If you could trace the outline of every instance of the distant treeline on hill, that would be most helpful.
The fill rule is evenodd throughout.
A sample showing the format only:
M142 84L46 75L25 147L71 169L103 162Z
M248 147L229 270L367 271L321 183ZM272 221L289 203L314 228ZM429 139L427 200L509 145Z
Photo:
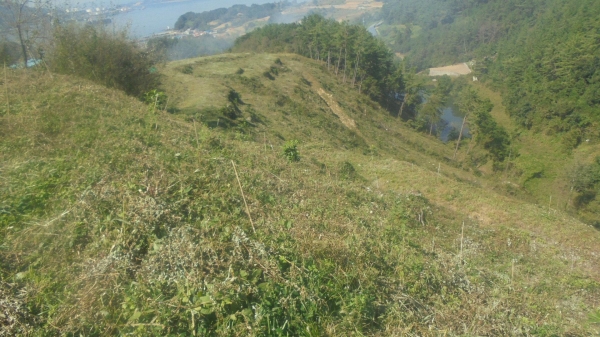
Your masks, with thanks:
M267 25L237 39L232 50L236 52L251 51L278 52L291 52L322 61L326 64L327 68L345 83L368 95L393 111L397 111L401 103L399 100L406 87L403 73L399 64L395 63L393 54L383 42L375 38L362 26L349 24L345 22L339 23L334 20L326 19L319 15L314 14L304 18L301 23ZM406 111L412 110L410 106L406 106Z
M267 25L237 39L231 51L238 52L256 51L276 53L286 52L299 54L322 62L324 67L341 81L363 94L367 95L388 109L391 114L408 121L412 127L431 133L434 126L441 121L442 109L447 102L452 85L448 77L440 79L440 84L434 89L425 87L421 79L416 76L413 71L405 68L405 64L395 61L393 54L383 41L374 37L362 25L355 25L324 18L316 13L304 18L301 23ZM490 154L492 160L496 163L502 162L508 154L510 143L507 133L490 118L491 103L472 93L468 97L458 99L476 117L471 127L480 131L475 138Z
M248 21L262 18L276 14L280 12L290 4L286 1L275 3L269 3L261 5L254 4L250 6L242 5L235 5L229 8L221 8L200 13L188 12L179 17L175 25L175 29L180 30L191 28L191 29L208 30L213 27L209 24L214 21L223 22L230 22L234 23L237 21L241 23Z
M409 0L405 1L387 1L381 14L388 26L388 43L396 50L408 54L411 64L420 69L428 67L473 59L478 60L475 70L480 79L491 81L495 87L503 92L504 102L511 116L523 126L561 135L566 147L575 147L585 138L600 138L600 132L597 126L600 122L600 19L600 2L596 0L478 0Z

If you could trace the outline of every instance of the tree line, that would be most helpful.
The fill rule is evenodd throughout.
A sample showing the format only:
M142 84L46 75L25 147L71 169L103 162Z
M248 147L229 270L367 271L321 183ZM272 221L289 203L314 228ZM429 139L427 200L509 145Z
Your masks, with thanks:
M406 96L407 81L404 75L405 71L399 63L395 62L393 54L382 42L374 38L364 27L324 18L316 13L304 18L301 23L283 24L274 24L259 28L237 39L231 50L235 52L249 51L284 52L296 53L325 63L326 68L344 83L367 95L386 106L394 114L399 114L400 106L405 103L402 109L407 111L414 107L401 99Z

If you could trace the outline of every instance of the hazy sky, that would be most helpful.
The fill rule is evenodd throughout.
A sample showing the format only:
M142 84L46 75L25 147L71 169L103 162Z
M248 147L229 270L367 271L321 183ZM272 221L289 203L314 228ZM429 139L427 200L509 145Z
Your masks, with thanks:
M159 2L168 2L166 1L155 1L133 0L75 0L71 1L63 0L55 0L54 3L60 7L81 8L104 7L110 7L113 5L122 5L133 4L137 2L143 2L147 4ZM217 1L223 4L219 7L229 7L235 4L243 4L250 5L254 3L260 3L275 2L278 0L259 1L261 0L237 0L233 1L225 0ZM184 0L182 1L170 1L174 4L182 2L192 2L196 3L203 2L216 2L213 0Z
M100 8L109 8L115 5L126 5L130 6L138 2L142 2L142 6L134 6L131 11L119 14L112 17L112 24L118 27L127 27L131 36L140 38L164 31L167 27L172 28L179 17L188 12L194 12L198 13L211 10L230 7L236 4L243 4L247 5L268 3L278 1L276 0L185 0L177 1L137 0L113 0L109 1L99 0L78 0L74 1L54 0L57 6L65 8L89 9Z

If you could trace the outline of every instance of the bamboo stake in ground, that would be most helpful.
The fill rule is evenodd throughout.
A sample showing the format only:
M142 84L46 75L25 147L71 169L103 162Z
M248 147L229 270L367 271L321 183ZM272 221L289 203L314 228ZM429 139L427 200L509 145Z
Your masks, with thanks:
M254 233L256 232L254 224L247 204L243 190L237 171L235 164L233 160L231 160L238 183L245 206L247 215L248 215Z
M460 250L460 255L462 261L463 253L463 246L464 230L464 220L462 223L461 233Z
M169 97L168 96L164 107L163 112L166 112L167 110L168 105L169 101Z
M6 63L4 63L4 78L5 78L4 82L6 98L7 106L7 115L10 115L10 106L8 90L7 72L6 67Z
M511 275L511 285L512 285L514 277L514 271L515 259L512 259Z
M197 131L195 121L195 119L193 119L193 123L195 134L196 141L197 147L198 148L199 148L199 144Z

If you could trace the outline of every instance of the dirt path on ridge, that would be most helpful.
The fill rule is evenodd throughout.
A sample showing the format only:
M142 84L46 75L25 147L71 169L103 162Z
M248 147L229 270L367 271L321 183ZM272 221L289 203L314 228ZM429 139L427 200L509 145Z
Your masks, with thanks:
M311 83L320 97L324 100L333 113L338 117L344 126L362 136L356 125L356 122L352 118L347 115L335 100L332 94L328 93L321 87L319 82L310 74L303 74Z

